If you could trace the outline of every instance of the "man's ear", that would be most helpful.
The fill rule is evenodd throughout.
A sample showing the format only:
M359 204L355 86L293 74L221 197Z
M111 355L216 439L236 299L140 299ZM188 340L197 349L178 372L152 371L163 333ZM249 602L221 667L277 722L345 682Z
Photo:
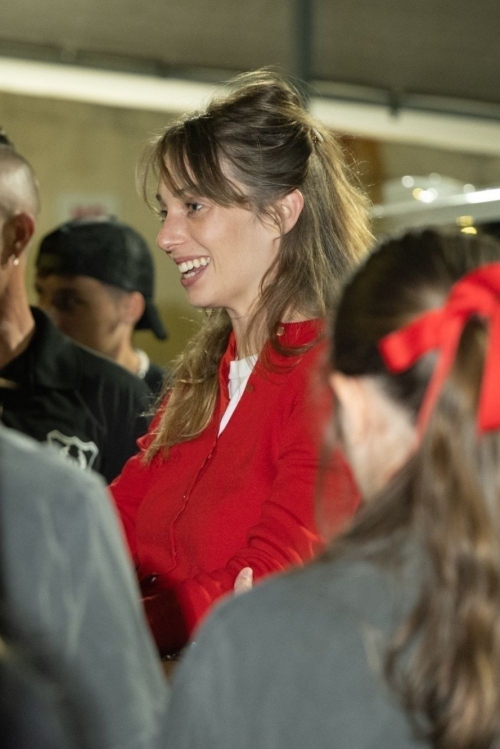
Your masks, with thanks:
M365 438L370 419L370 413L369 393L362 378L345 375L339 372L333 372L329 378L330 385L337 398L340 407L343 431L347 433L351 444L357 444Z
M6 247L9 256L15 255L16 258L20 258L35 232L36 224L34 217L27 213L23 212L19 212L10 217L6 222L4 236Z
M296 224L304 206L304 198L302 192L298 189L294 189L278 201L278 209L280 218L282 234L283 235L287 234Z
M135 327L135 325L143 315L145 308L145 301L143 295L137 291L127 293L123 309L124 313L124 321Z

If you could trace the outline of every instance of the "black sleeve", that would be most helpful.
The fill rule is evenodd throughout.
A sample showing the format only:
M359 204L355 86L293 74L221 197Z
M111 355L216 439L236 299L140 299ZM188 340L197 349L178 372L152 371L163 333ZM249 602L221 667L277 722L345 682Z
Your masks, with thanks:
M138 452L137 440L146 433L149 424L152 417L151 408L151 397L148 389L142 381L138 380L136 388L121 388L117 387L109 390L105 395L105 402L107 430L104 449L102 451L103 459L100 471L109 485L120 473L123 467L129 458Z

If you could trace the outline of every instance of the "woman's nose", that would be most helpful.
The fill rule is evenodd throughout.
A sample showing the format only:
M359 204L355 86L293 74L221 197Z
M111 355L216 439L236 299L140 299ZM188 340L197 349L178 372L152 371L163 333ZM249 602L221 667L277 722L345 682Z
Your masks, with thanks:
M186 238L186 234L185 225L182 216L177 216L170 212L164 219L157 237L157 246L161 249L170 254L176 247L184 242Z

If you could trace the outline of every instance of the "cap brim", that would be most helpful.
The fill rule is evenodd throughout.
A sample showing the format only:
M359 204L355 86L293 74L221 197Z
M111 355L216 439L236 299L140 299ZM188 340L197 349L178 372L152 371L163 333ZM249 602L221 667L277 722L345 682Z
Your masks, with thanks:
M141 318L136 325L136 329L148 329L152 331L159 340L166 340L168 337L168 333L164 326L154 303L146 300L146 304L143 316Z

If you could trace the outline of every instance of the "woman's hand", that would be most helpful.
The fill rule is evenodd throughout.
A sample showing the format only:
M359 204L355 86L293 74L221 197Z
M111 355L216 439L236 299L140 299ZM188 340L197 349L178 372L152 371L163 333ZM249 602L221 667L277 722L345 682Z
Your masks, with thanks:
M235 580L234 585L234 594L237 595L251 590L253 586L253 570L249 567L244 567L238 574Z

